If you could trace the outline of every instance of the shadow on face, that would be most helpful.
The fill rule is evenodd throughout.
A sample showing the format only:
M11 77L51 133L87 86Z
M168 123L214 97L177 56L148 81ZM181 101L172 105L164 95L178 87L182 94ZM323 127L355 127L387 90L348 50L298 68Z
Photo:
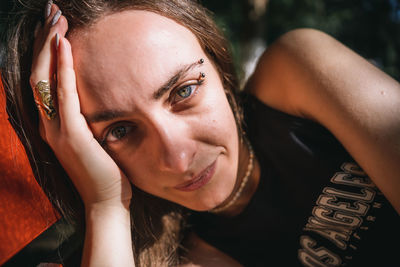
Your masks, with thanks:
M207 58L198 41L191 31L172 20L151 12L132 10L106 16L91 27L74 32L70 38L72 46L81 109L94 135L134 184L146 192L196 210L207 210L213 208L227 198L233 189L236 180L239 150L236 123L225 94L221 80L212 62Z

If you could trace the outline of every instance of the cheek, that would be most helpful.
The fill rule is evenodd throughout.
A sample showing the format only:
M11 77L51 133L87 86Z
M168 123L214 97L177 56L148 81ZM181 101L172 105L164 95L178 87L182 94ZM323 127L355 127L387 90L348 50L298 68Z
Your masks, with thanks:
M234 140L237 138L237 128L236 121L223 89L218 89L211 99L207 103L204 114L203 121L208 123L206 125L202 125L203 129L207 129L207 134L217 140L221 143Z
M237 129L235 119L232 111L222 87L217 86L208 89L204 99L202 99L202 104L192 113L176 117L185 125L182 134L182 140L186 142L192 142L196 143L197 153L210 153L211 156L216 147L222 148L225 155L225 164L235 165L238 153L238 140ZM156 152L150 150L144 142L140 147L131 148L127 148L121 153L117 155L111 155L120 167L134 185L149 193L159 195L163 189L160 189L163 183L158 183L159 187L155 186L155 181L162 180L157 168L157 162L154 160ZM154 177L159 177L155 180Z

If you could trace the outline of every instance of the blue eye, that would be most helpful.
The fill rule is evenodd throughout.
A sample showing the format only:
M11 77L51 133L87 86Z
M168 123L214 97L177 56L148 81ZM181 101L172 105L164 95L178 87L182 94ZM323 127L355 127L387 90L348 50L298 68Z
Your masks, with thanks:
M186 86L178 90L177 93L180 97L185 98L189 97L192 93L193 91L192 87L194 86L190 85L188 86Z
M180 102L187 102L184 100L188 100L191 99L197 94L200 89L199 87L203 84L204 80L204 78L198 79L199 80L194 80L188 81L184 84L179 87L178 87L171 92L171 95L169 100L172 105L177 104Z

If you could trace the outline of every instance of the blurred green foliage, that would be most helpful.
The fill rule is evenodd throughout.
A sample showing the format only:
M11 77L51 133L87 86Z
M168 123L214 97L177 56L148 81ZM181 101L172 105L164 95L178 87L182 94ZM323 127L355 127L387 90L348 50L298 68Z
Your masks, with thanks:
M258 0L226 0L222 1L202 0L204 5L214 12L217 21L225 30L226 34L232 41L235 60L240 62L243 58L245 43L256 37L263 38L268 45L282 34L296 28L307 27L321 30L331 35L364 57L372 61L384 71L396 79L400 80L400 0L276 0L269 0L266 11L260 18L251 17L253 5Z

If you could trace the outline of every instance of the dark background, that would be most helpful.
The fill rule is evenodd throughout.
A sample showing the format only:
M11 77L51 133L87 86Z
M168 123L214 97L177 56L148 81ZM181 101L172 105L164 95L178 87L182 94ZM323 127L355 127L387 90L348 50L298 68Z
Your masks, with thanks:
M216 20L231 41L236 65L241 78L246 78L247 72L251 70L258 55L272 42L280 35L292 29L303 27L309 27L319 29L333 36L375 64L398 81L400 80L400 0L202 0L201 2L213 12ZM5 44L4 32L7 27L6 19L14 1L8 0L0 0L0 25L1 47Z
M292 29L303 27L308 27L321 30L333 36L369 60L395 79L400 81L400 0L394 0L228 0L203 0L202 3L214 12L216 19L232 42L235 59L242 76L246 76L243 66L254 58L251 54L254 50L254 44L261 46L260 39L267 46L282 34Z

